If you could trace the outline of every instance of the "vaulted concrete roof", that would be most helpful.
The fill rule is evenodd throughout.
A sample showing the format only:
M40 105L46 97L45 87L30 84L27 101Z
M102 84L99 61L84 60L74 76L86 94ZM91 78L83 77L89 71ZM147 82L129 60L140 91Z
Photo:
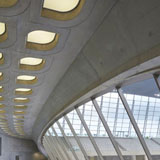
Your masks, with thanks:
M19 0L14 6L7 8L0 8L0 22L6 23L8 39L0 43L0 51L4 56L4 64L0 66L0 71L4 73L4 78L1 82L4 88L3 94L5 99L3 102L6 106L5 109L9 127L13 135L23 138L32 138L36 141L47 127L57 115L67 108L78 104L89 97L105 90L113 88L117 84L130 83L127 81L134 81L143 75L143 78L151 77L151 73L158 71L159 63L160 48L159 25L160 2L157 0L152 1L148 0L135 1L131 0L86 0L79 14L72 19L63 21L41 16L42 0L33 1L29 0ZM13 114L15 102L12 99L18 96L14 93L14 88L24 88L26 87L31 88L33 92L31 95L21 95L21 97L26 97L30 98L30 102L26 104L28 107L24 116L24 131L25 135L21 136L16 132L13 123ZM55 47L49 50L38 50L26 48L27 33L35 30L42 30L57 33L59 34L59 38ZM45 59L45 65L41 70L37 71L20 69L19 64L20 59L26 57L32 57ZM17 76L23 74L36 76L38 79L37 83L31 85L27 84L19 84L15 82Z

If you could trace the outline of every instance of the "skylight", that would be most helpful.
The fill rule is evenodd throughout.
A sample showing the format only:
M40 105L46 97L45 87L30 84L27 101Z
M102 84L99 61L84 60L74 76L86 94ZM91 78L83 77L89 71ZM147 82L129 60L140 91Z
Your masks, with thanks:
M48 32L49 31L36 30L38 31L33 31L28 34L27 41L29 42L41 44L45 44L49 43L53 41L56 35L56 33Z
M18 98L14 98L14 102L21 103L25 103L29 102L29 99L28 98L24 98L20 97Z
M26 95L32 94L32 89L26 88L19 88L15 89L15 94L19 94Z
M39 50L44 51L53 49L56 45L58 41L59 37L59 34L57 34L53 32L46 31L40 30L37 30L33 31L29 33L28 34L27 39L26 48L35 50Z
M44 2L43 7L48 9L53 10L60 12L67 12L72 10L78 5L79 1L80 0L44 0Z
M0 36L4 34L6 29L5 28L5 23L0 22Z
M45 61L43 59L39 58L30 57L27 57L20 59L20 67L21 69L32 70L37 70L41 69L44 65Z
M37 82L37 78L35 76L23 75L19 75L21 76L17 76L17 83L26 84L33 84Z

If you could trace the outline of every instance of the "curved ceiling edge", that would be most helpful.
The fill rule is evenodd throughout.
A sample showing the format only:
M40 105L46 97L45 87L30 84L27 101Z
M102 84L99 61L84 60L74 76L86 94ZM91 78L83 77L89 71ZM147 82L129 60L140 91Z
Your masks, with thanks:
M81 105L86 103L92 100L90 99L93 98L94 99L104 94L112 91L115 87L115 86L120 85L121 87L128 86L128 84L134 83L137 82L147 79L153 78L153 75L157 73L157 70L152 70L152 74L151 72L145 73L142 74L137 76L138 77L132 77L134 78L127 77L126 80L122 82L118 82L117 84L113 84L112 86L108 87L103 86L103 84L102 83L102 88L106 88L104 90L100 91L99 91L96 93L92 95L88 95L92 98L87 98L85 100L85 98L81 100L81 97L80 100L76 100L76 102L72 102L74 103L68 106L68 107L64 109L53 118L48 123L39 136L38 139L33 139L37 142L38 146L38 147L45 155L46 153L43 147L42 142L42 138L46 132L50 127L52 125L59 119L65 115L70 112L77 107L81 106ZM159 68L159 72L160 74L160 70ZM84 97L87 95L82 96ZM130 82L131 80L131 83Z
M96 84L96 87L91 89L92 90L88 90L80 96L81 95L77 96L80 97L76 99L76 98L70 103L62 109L61 110L54 118L52 115L52 119L49 121L48 122L43 129L41 128L42 130L40 135L38 135L37 135L35 131L40 128L37 128L36 124L38 121L38 119L34 125L35 129L33 132L34 140L37 141L37 140L39 141L43 134L47 129L53 122L56 119L61 116L65 112L63 111L68 111L68 110L73 108L73 107L78 105L85 101L89 101L89 99L87 98L94 96L94 97L100 92L106 92L107 88L109 90L113 89L115 85L119 84L123 84L124 80L127 80L127 78L136 73L148 69L146 64L149 63L151 68L158 65L158 61L153 58L154 57L150 58L148 56L148 60L145 59L138 67L132 67L128 70L124 71L120 74L114 76L114 77L107 81L102 83L102 80L101 83L97 86ZM148 53L147 51L146 54L148 54L152 52L150 49ZM38 136L38 140L36 137ZM105 87L105 91L104 89ZM66 107L68 108L65 108Z

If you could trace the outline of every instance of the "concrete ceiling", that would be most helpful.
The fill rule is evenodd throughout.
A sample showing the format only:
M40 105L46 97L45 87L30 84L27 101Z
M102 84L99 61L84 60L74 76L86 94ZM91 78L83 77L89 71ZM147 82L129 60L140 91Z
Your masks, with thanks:
M0 50L3 54L5 59L5 63L0 68L4 75L4 79L1 83L6 91L2 93L5 99L3 103L7 106L5 108L9 127L13 134L19 136L16 132L13 125L13 117L14 105L13 98L17 97L14 93L14 88L25 87L32 88L34 94L26 96L30 98L30 102L26 104L28 107L26 111L27 114L25 115L24 128L25 136L22 138L31 138L33 126L35 121L43 107L50 94L61 80L64 74L75 59L84 46L88 41L101 23L110 10L116 2L116 0L107 0L102 1L94 0L87 0L84 5L79 15L72 20L64 21L60 21L43 17L41 15L42 6L43 0L32 1L30 0L19 0L13 7L5 8L0 8L0 22L6 23L8 31L8 39L5 41L0 43ZM42 30L52 32L59 33L60 37L58 42L55 48L48 51L40 51L28 49L26 47L26 38L28 33L35 30ZM21 70L18 65L20 59L27 56L30 57L43 58L46 62L45 66L42 70L38 71L31 71ZM16 77L22 74L33 75L38 77L38 82L33 85L23 85L15 83ZM25 95L20 97L26 97Z
M0 22L6 23L8 27L8 39L0 44L0 52L4 53L5 61L4 65L0 66L0 71L4 72L4 79L1 83L5 89L4 95L8 122L11 130L15 135L19 136L16 132L13 125L13 106L16 104L12 101L15 96L14 89L18 87L28 87L33 89L33 94L28 97L32 100L28 103L27 114L25 115L24 128L25 135L21 138L33 138L36 142L47 126L51 124L55 117L67 108L70 108L93 95L99 92L112 88L117 84L122 84L131 79L130 77L134 75L159 66L160 54L160 21L159 17L160 13L160 1L158 0L95 0L87 0L78 16L71 20L65 21L60 21L43 17L41 16L41 12L43 0L19 0L15 6L8 8L0 8ZM47 51L38 51L25 48L27 34L34 30L42 30L59 33L60 37L58 43L54 49ZM46 60L45 67L39 71L26 71L19 69L19 59L28 56L42 58ZM38 77L38 83L31 85L21 85L15 83L16 76L21 74L34 75ZM151 72L147 72L147 76L151 77Z
M160 8L160 2L157 0L152 1L148 0L141 1L125 0L121 0L116 3L105 17L103 21L87 43L85 45L69 68L65 73L62 78L51 93L35 122L33 130L33 138L37 141L39 136L41 137L49 125L51 125L55 119L62 115L65 110L70 109L91 97L99 92L108 91L112 90L117 84L121 85L127 83L136 77L151 78L153 73L159 71L160 49L159 41L160 43L159 30L160 22L159 18Z

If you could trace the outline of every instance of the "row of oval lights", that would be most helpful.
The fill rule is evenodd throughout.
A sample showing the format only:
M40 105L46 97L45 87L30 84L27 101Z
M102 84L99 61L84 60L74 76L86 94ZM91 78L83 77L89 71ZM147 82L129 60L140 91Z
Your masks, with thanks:
M16 88L14 92L17 96L18 94L20 96L13 99L13 100L16 105L14 107L15 110L13 114L14 127L16 131L19 135L25 135L23 128L24 126L24 116L26 113L27 105L23 105L30 102L30 99L24 96L30 95L34 92L33 91L31 88L27 88L23 87L25 88ZM39 44L47 44L55 38L56 34L45 31L34 31L30 33L29 33L27 38L27 42ZM43 68L45 64L45 60L40 58L28 57L26 57L19 60L19 68L23 70L30 70L34 71L39 70ZM2 130L6 133L10 135L15 136L11 131L9 128L5 113L7 112L1 108L4 108L5 106L4 104L0 104L0 109L1 107L0 114L1 114L0 117L2 117L0 120L0 126ZM38 79L36 76L30 75L19 75L18 77L17 75L16 82L17 84L30 85L37 83ZM4 62L4 58L2 52L0 55L1 61L0 59L0 64L3 64ZM0 72L0 80L3 80L3 76L4 76L2 72ZM4 101L4 97L0 96L0 101ZM1 85L0 90L1 91L5 90L4 89ZM5 31L2 31L0 35L4 34ZM1 29L1 26L7 26L4 24L0 26ZM36 35L40 35L40 39L39 36Z
M59 20L68 20L74 18L80 11L83 5L85 0L44 0L42 12L42 16L49 18L53 18ZM26 97L23 96L27 95L31 95L34 91L30 88L24 88L26 87L22 88L18 88L14 91L16 95L20 95L20 96L13 99L13 100L15 104L14 108L15 110L13 114L14 127L16 131L19 135L25 135L24 130L24 115L26 114L26 110L28 106L23 104L29 103L30 99ZM59 38L59 34L51 32L39 30L37 30L29 33L28 32L27 39L26 48L32 49L35 50L49 50L54 48L58 42ZM43 68L45 64L45 60L40 58L28 57L26 57L19 60L19 68L23 70L30 70L34 71L39 70ZM15 136L11 131L9 128L5 114L6 112L7 111L1 109L5 107L5 105L4 104L0 104L0 126L2 130L6 133L10 135ZM37 83L38 79L36 76L26 75L19 75L16 79L16 84L31 85ZM0 23L0 42L7 40L7 25L4 23ZM14 2L10 3L10 1L1 0L5 2L1 4L5 6L0 6L1 7L10 7L16 4L18 0L14 0ZM4 64L4 58L2 52L0 55L0 64ZM4 73L0 72L0 80L3 80L3 74ZM0 92L4 92L4 87L0 86ZM0 101L3 101L4 99L1 95L0 97ZM73 15L71 11L75 11L73 13Z

